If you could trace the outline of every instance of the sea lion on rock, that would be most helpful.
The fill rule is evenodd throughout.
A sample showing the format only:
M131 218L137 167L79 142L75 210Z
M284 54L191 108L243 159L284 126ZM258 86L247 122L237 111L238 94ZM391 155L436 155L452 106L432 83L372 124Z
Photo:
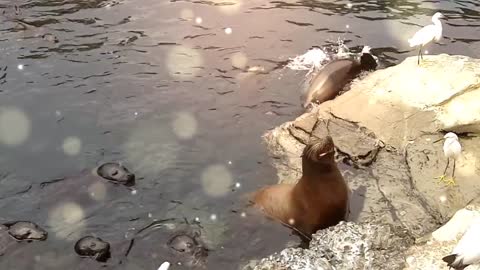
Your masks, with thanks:
M313 78L308 86L303 91L301 97L302 105L305 109L312 103L320 104L336 97L343 88L363 71L368 71L376 69L377 65L376 61L370 53L370 48L366 46L362 51L360 58L360 60L356 59L339 59L332 61L324 66Z
M7 227L9 235L16 239L18 241L43 241L47 239L48 233L43 229L36 224L32 222L26 221L17 221L13 222L2 224Z
M128 170L128 169L121 164L110 162L100 165L96 170L96 174L105 179L111 182L121 184L128 186L133 186L135 183L135 175Z
M335 151L333 141L329 135L325 137L311 142L304 148L302 155L302 176L296 184L278 184L266 187L256 192L253 199L254 205L261 210L268 216L280 221L285 225L301 232L301 236L308 236L319 230L335 225L340 221L345 220L348 208L348 187L334 160L334 155Z
M90 257L100 262L106 262L110 257L110 244L104 241L100 238L91 236L85 236L78 240L75 245L74 249L77 254L82 257Z

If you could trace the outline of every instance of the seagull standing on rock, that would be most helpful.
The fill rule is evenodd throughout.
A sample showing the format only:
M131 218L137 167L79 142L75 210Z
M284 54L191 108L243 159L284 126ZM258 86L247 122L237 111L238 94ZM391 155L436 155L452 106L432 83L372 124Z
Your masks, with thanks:
M437 42L441 39L442 35L442 26L440 18L444 18L444 14L438 12L433 15L432 20L433 24L425 26L415 33L415 34L412 38L408 40L410 47L415 47L420 45L419 50L417 62L418 66L420 63L420 56L423 60L422 48L426 45L434 40Z
M476 219L470 226L460 240L450 255L443 257L442 260L448 264L449 269L462 270L468 266L472 264L476 264L480 263L480 250L478 247L480 243L480 220Z
M445 142L444 140L443 150L444 154L447 159L447 164L444 171L442 176L438 177L440 182L444 182L448 185L454 185L456 184L454 179L456 160L460 155L462 150L461 144L459 142L458 137L455 133L451 132L449 132L444 136ZM446 174L447 169L448 169L450 157L451 158L453 159L453 163L452 178L449 180L445 180Z

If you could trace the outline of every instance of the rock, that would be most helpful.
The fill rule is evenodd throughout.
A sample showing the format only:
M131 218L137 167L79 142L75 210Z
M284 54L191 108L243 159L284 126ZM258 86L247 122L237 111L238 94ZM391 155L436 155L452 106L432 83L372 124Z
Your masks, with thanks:
M294 248L288 248L267 258L263 259L256 263L252 262L242 269L247 270L314 269L318 270L367 269L401 269L405 263L404 252L413 244L414 240L401 226L393 226L387 223L370 220L370 221L357 224L350 222L341 222L336 226L320 231L313 235L313 238L308 249Z
M456 212L454 216L444 225L423 239L417 244L409 248L406 252L406 265L404 270L437 269L440 270L447 270L448 268L446 263L442 261L442 258L450 254L470 225L476 220L480 219L480 212L478 207L470 206ZM469 270L480 270L480 265L473 265L465 268Z
M477 161L480 157L480 136L459 136L463 149L462 156L456 163L456 175L457 187L445 187L434 179L442 174L446 164L442 149L443 141L432 143L443 137L442 130L468 132L480 131L480 111L467 104L461 116L456 116L448 105L462 101L466 97L479 101L480 89L480 60L459 56L441 55L425 57L425 63L418 67L415 56L408 58L398 65L370 73L362 79L354 81L347 92L333 100L321 104L293 121L267 132L263 137L278 173L279 182L294 182L301 174L301 151L310 138L331 134L336 146L338 160L349 166L340 167L349 186L354 192L353 197L360 198L362 202L352 200L351 209L360 209L361 213L353 213L358 221L371 217L395 224L403 224L414 236L419 237L437 228L454 214L456 210L463 207L480 194L480 167ZM359 196L354 193L363 190Z
M403 269L447 269L441 257L449 254L457 238L478 215L477 211L466 209L456 212L470 203L480 203L480 155L480 128L480 111L477 104L480 99L480 60L466 57L442 55L425 56L425 62L418 66L415 57L410 57L398 65L373 72L351 84L348 91L333 100L325 102L291 122L286 123L266 133L263 137L281 183L293 183L301 174L301 152L311 138L331 135L336 146L336 155L341 170L352 191L349 220L359 223L343 223L317 233L307 250L288 248L243 269L303 269L308 265L314 269ZM446 159L443 154L443 134L448 131L458 132L463 149L461 157L457 160L455 176L458 186L448 187L437 183L436 177L442 174L446 164ZM346 245L345 236L365 245ZM404 253L413 237L417 239L416 244ZM443 227L437 229L455 214L453 218ZM392 236L384 232L395 231ZM452 162L447 173L451 174ZM376 237L373 232L382 232Z

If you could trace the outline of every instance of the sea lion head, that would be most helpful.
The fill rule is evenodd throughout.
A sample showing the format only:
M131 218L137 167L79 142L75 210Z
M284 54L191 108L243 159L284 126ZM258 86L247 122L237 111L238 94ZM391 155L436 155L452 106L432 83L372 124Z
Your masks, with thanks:
M77 254L82 257L90 257L95 258L98 262L106 262L110 257L110 244L104 241L100 238L91 236L85 236L78 240L75 245L74 249Z
M113 163L109 162L109 163L102 164L102 165L98 167L97 172L98 175L108 180L116 183L123 184L129 186L133 185L135 182L135 175L128 170L128 169L121 165L117 163Z
M167 243L167 245L179 258L185 264L189 266L202 266L206 262L206 258L208 255L208 249L201 242L198 234L194 234L185 232L181 232L174 234Z
M304 174L315 173L317 170L318 166L327 165L331 164L335 162L334 156L335 152L334 144L331 136L328 135L322 138L316 139L307 144L303 151L302 156L302 165Z

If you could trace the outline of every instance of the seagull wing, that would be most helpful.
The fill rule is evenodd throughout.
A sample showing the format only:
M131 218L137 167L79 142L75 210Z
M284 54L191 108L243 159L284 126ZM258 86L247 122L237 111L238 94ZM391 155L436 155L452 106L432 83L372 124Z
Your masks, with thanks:
M476 222L471 225L468 229L452 252L452 254L457 254L457 258L455 261L459 263L464 266L480 262L480 247L479 249L480 241L480 221L476 219Z
M408 40L410 47L414 47L420 45L424 45L432 41L435 37L438 31L434 25L427 25L416 32L412 38Z

